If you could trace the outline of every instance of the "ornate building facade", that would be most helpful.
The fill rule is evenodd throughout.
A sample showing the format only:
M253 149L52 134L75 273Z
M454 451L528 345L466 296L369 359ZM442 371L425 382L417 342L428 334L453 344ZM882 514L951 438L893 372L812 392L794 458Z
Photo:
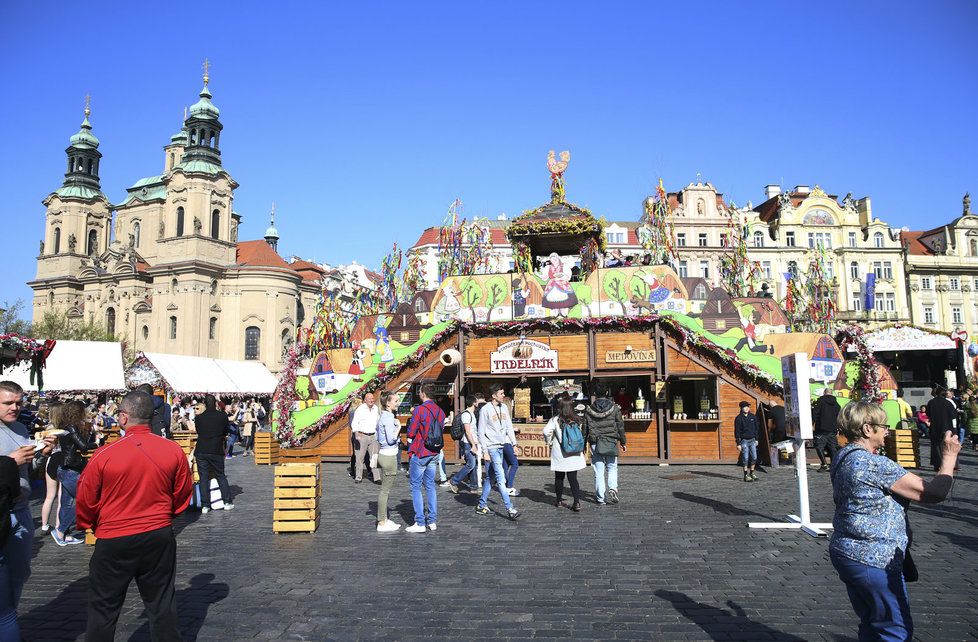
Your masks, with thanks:
M233 210L234 191L238 185L221 163L220 140L223 128L218 108L212 103L207 73L197 102L190 108L182 128L165 147L162 173L136 181L120 204L111 204L100 189L100 143L92 131L88 103L80 131L69 139L67 172L62 186L45 199L45 230L38 257L36 278L28 284L34 289L33 318L39 322L48 311L67 310L68 317L101 323L137 350L240 360L257 358L274 371L281 367L284 348L294 339L298 326L308 323L320 295L319 272L286 262L277 252L278 233L273 218L264 240L238 241L241 216Z
M978 335L978 216L971 211L970 195L965 193L961 215L949 223L926 231L907 231L902 234L905 247L912 319L915 325L946 332L965 331L972 336Z

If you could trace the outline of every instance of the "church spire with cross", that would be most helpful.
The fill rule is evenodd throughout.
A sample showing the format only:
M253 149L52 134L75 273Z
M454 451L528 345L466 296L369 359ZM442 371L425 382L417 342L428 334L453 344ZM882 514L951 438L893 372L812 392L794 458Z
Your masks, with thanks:
M219 120L220 111L211 101L212 95L209 89L211 63L205 58L203 65L203 87L199 94L199 100L189 108L184 124L187 137L186 146L180 166L184 171L215 174L222 169L219 144L223 127Z
M91 96L86 94L83 113L84 118L79 131L71 137L69 146L66 150L68 164L62 188L57 191L65 196L73 196L92 197L100 195L99 166L102 155L98 150L100 142L93 133L90 121L91 111Z
M266 229L264 238L273 250L277 251L277 244L280 237L277 229L275 226L275 204L273 201L270 216L270 226Z

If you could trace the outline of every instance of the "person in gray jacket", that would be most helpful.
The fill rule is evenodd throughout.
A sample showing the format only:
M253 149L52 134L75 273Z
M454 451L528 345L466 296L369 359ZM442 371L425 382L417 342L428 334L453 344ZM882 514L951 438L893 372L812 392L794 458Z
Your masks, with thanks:
M617 465L619 444L622 452L626 451L626 438L623 419L620 409L610 397L607 385L601 381L596 381L592 387L595 399L584 411L584 424L585 438L591 446L591 459L595 474L595 488L598 505L604 505L609 501L613 503L619 503ZM606 472L607 474L607 500L606 497Z
M483 480L482 492L476 512L481 515L488 515L492 512L487 505L492 486L493 476L507 510L508 517L515 521L520 514L513 504L507 489L503 464L503 449L505 444L515 441L513 426L508 407L505 402L505 391L500 384L492 384L489 389L490 395L490 402L484 405L479 413L478 422L478 444L484 460L489 463L490 467Z

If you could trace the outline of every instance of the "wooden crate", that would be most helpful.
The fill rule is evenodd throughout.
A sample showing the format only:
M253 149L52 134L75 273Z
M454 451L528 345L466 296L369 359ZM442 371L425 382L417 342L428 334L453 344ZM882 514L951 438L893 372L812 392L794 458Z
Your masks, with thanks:
M273 533L296 532L315 533L319 524L320 509L318 499L322 493L321 465L317 463L286 463L275 466L274 496L273 505Z
M182 449L187 456L191 455L196 445L197 438L196 433L183 432L173 434L173 439Z
M273 465L280 463L280 450L279 445L272 432L266 432L262 431L255 434L254 455L254 461L256 465Z
M886 455L904 468L920 468L919 435L915 430L895 429L890 431L885 444Z

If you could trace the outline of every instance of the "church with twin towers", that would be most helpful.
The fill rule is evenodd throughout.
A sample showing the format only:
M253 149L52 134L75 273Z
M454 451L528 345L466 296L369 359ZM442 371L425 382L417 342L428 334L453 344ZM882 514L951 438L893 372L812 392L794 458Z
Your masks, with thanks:
M44 230L38 253L36 278L27 284L34 290L32 320L40 323L47 314L67 314L67 318L100 324L137 351L158 352L237 360L258 359L274 371L282 367L284 353L300 326L309 324L320 294L319 273L307 262L290 264L277 253L278 234L274 222L274 208L264 240L238 240L241 217L234 209L234 190L239 186L222 164L220 147L223 130L218 107L212 101L206 62L198 101L187 111L183 126L164 147L162 172L135 180L122 202L112 204L102 191L99 173L104 158L92 126L90 104L86 97L83 123L69 141L63 184L44 199Z

